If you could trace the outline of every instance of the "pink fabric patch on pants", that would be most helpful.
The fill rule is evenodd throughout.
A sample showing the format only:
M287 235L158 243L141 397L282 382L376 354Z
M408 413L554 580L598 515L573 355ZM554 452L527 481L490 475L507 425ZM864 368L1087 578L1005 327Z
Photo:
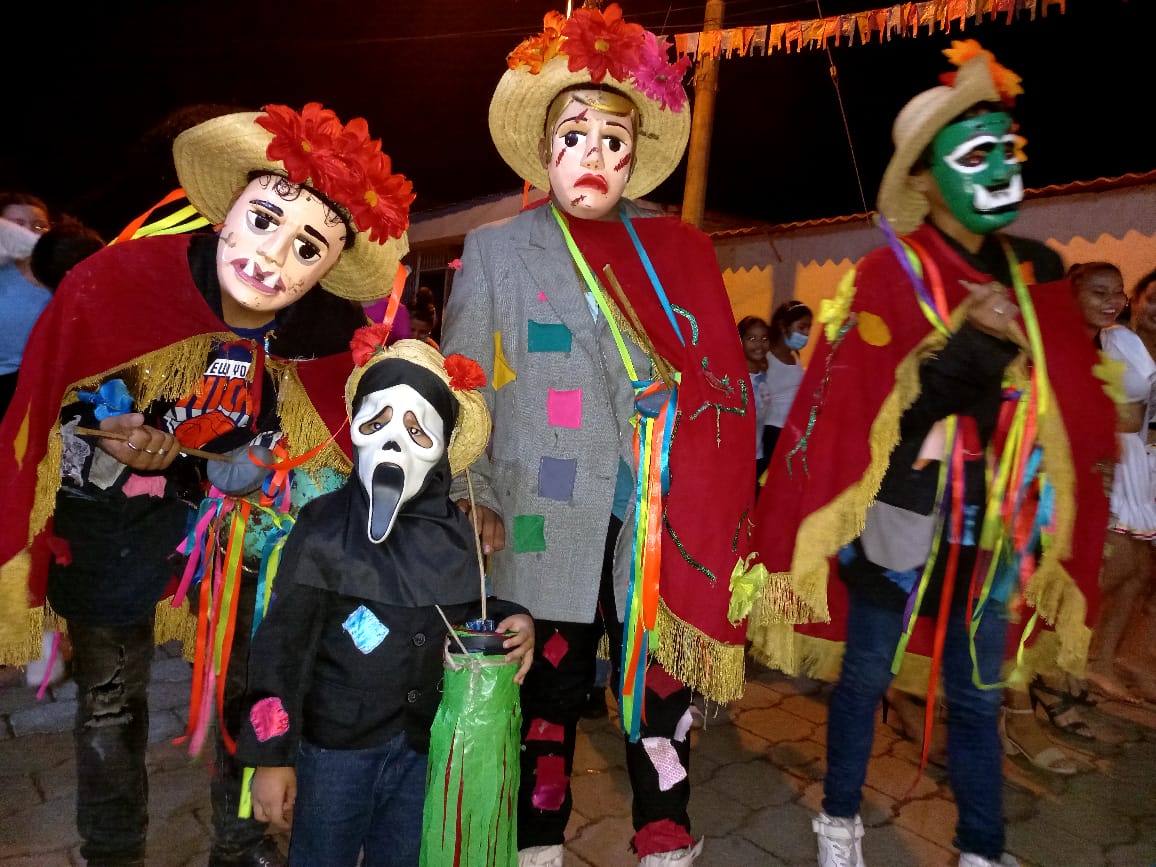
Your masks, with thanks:
M276 697L270 697L258 701L252 708L249 715L250 722L256 734L258 741L263 742L286 733L289 727L289 718L280 699Z
M659 787L661 791L668 791L675 785L687 778L687 772L681 763L670 739L657 737L642 738L643 746L658 776Z
M143 476L133 473L128 478L122 486L122 491L126 497L130 497L144 495L154 497L163 497L165 490L166 479L163 475L149 476Z
M568 642L562 637L560 633L555 632L545 644L543 648L543 655L556 669L561 659L565 656L568 651Z
M524 740L531 741L547 741L561 743L564 738L564 729L562 725L549 722L540 718L536 718L531 722Z
M560 756L542 756L537 759L534 789L532 795L532 805L538 809L557 812L563 804L568 787L569 779L564 770L564 759Z

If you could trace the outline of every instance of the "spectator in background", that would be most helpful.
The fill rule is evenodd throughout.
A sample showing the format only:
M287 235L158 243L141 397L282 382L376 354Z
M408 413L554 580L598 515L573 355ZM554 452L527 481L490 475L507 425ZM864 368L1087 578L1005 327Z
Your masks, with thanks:
M411 337L438 349L439 345L434 337L438 324L438 312L436 304L433 299L433 292L427 287L420 287L415 298L408 306L408 316Z
M105 242L98 232L75 218L64 216L38 239L30 258L30 267L34 277L49 290L54 291L69 271L77 264L103 247Z
M768 323L759 316L746 316L738 322L737 327L748 369L756 411L756 491L759 485L762 475L770 459L770 452L766 450L764 442L764 425L770 401L767 379L768 353L770 343Z
M0 304L3 314L0 318L0 418L8 407L16 386L17 375L26 342L36 321L52 297L51 290L34 277L31 267L31 255L37 240L52 227L50 210L42 199L24 192L0 192L0 218L7 222L0 227Z
M766 355L766 385L769 402L765 410L765 423L763 427L763 451L767 464L771 459L775 446L803 377L804 369L798 354L807 344L813 320L811 309L801 301L791 300L780 305L773 313L769 327L769 350Z

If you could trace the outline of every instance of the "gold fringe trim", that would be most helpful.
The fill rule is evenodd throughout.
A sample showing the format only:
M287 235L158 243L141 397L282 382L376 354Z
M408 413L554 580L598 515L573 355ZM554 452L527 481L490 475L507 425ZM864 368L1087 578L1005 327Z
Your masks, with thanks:
M720 704L725 704L741 698L745 685L745 649L743 645L730 645L710 637L700 630L680 619L660 600L656 621L657 645L651 649L653 654L669 673L708 699Z
M348 476L352 470L352 463L335 441L330 441L331 433L311 402L293 363L269 359L269 368L278 386L278 414L292 457L298 457L319 443L329 441L324 449L302 467L316 479L316 474L324 467Z
M177 609L171 606L171 596L158 602L156 607L154 633L155 643L159 645L175 640L182 643L182 655L185 660L191 662L195 661L197 624L197 613L192 610L188 596Z
M30 555L24 550L0 567L0 665L23 665L31 660L39 658L42 650L41 637L43 633L43 611L39 609L30 609L28 595L28 578L30 566Z

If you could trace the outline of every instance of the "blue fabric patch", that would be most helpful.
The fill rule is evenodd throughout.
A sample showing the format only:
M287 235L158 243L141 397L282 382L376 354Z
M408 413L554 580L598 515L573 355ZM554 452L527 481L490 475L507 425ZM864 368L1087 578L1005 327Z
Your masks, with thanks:
M906 571L884 570L882 574L908 594L911 592L923 570L910 570Z
M364 654L369 654L379 646L389 633L389 629L368 609L363 605L352 611L343 624L344 630L348 633L359 650Z
M538 481L538 496L549 499L567 502L572 502L576 473L577 459L559 459L545 456L540 459L540 465Z
M572 347L572 336L570 331L565 325L558 323L540 323L529 319L527 326L527 352L570 352Z
M631 469L624 460L620 459L618 466L612 509L612 514L621 520L625 520L627 508L635 485Z

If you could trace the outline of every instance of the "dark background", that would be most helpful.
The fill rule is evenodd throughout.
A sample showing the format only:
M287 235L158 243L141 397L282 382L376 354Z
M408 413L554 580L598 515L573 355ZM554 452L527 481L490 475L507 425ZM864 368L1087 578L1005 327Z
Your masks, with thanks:
M254 110L271 101L299 108L308 100L322 101L343 119L364 115L398 170L414 180L418 212L482 196L520 190L520 181L495 154L486 125L487 105L508 53L522 38L540 32L544 12L565 6L563 0L162 0L112 3L33 2L6 23L5 90L0 126L0 189L25 189L88 221L109 237L176 185L167 143L189 105L219 104ZM1011 24L988 21L948 35L938 31L886 42L721 61L706 208L752 222L780 223L858 213L871 206L890 151L890 124L901 105L951 67L940 54L953 38L974 37L1025 80L1017 111L1027 143L1026 186L1037 187L1153 170L1156 158L1150 135L1156 3L1151 0L1069 0L1033 21L1025 11ZM877 0L727 0L723 27L802 20L887 6ZM625 0L625 17L664 34L702 30L705 3L688 0ZM666 205L681 202L686 162L649 197ZM837 68L841 103L829 72L831 59Z

